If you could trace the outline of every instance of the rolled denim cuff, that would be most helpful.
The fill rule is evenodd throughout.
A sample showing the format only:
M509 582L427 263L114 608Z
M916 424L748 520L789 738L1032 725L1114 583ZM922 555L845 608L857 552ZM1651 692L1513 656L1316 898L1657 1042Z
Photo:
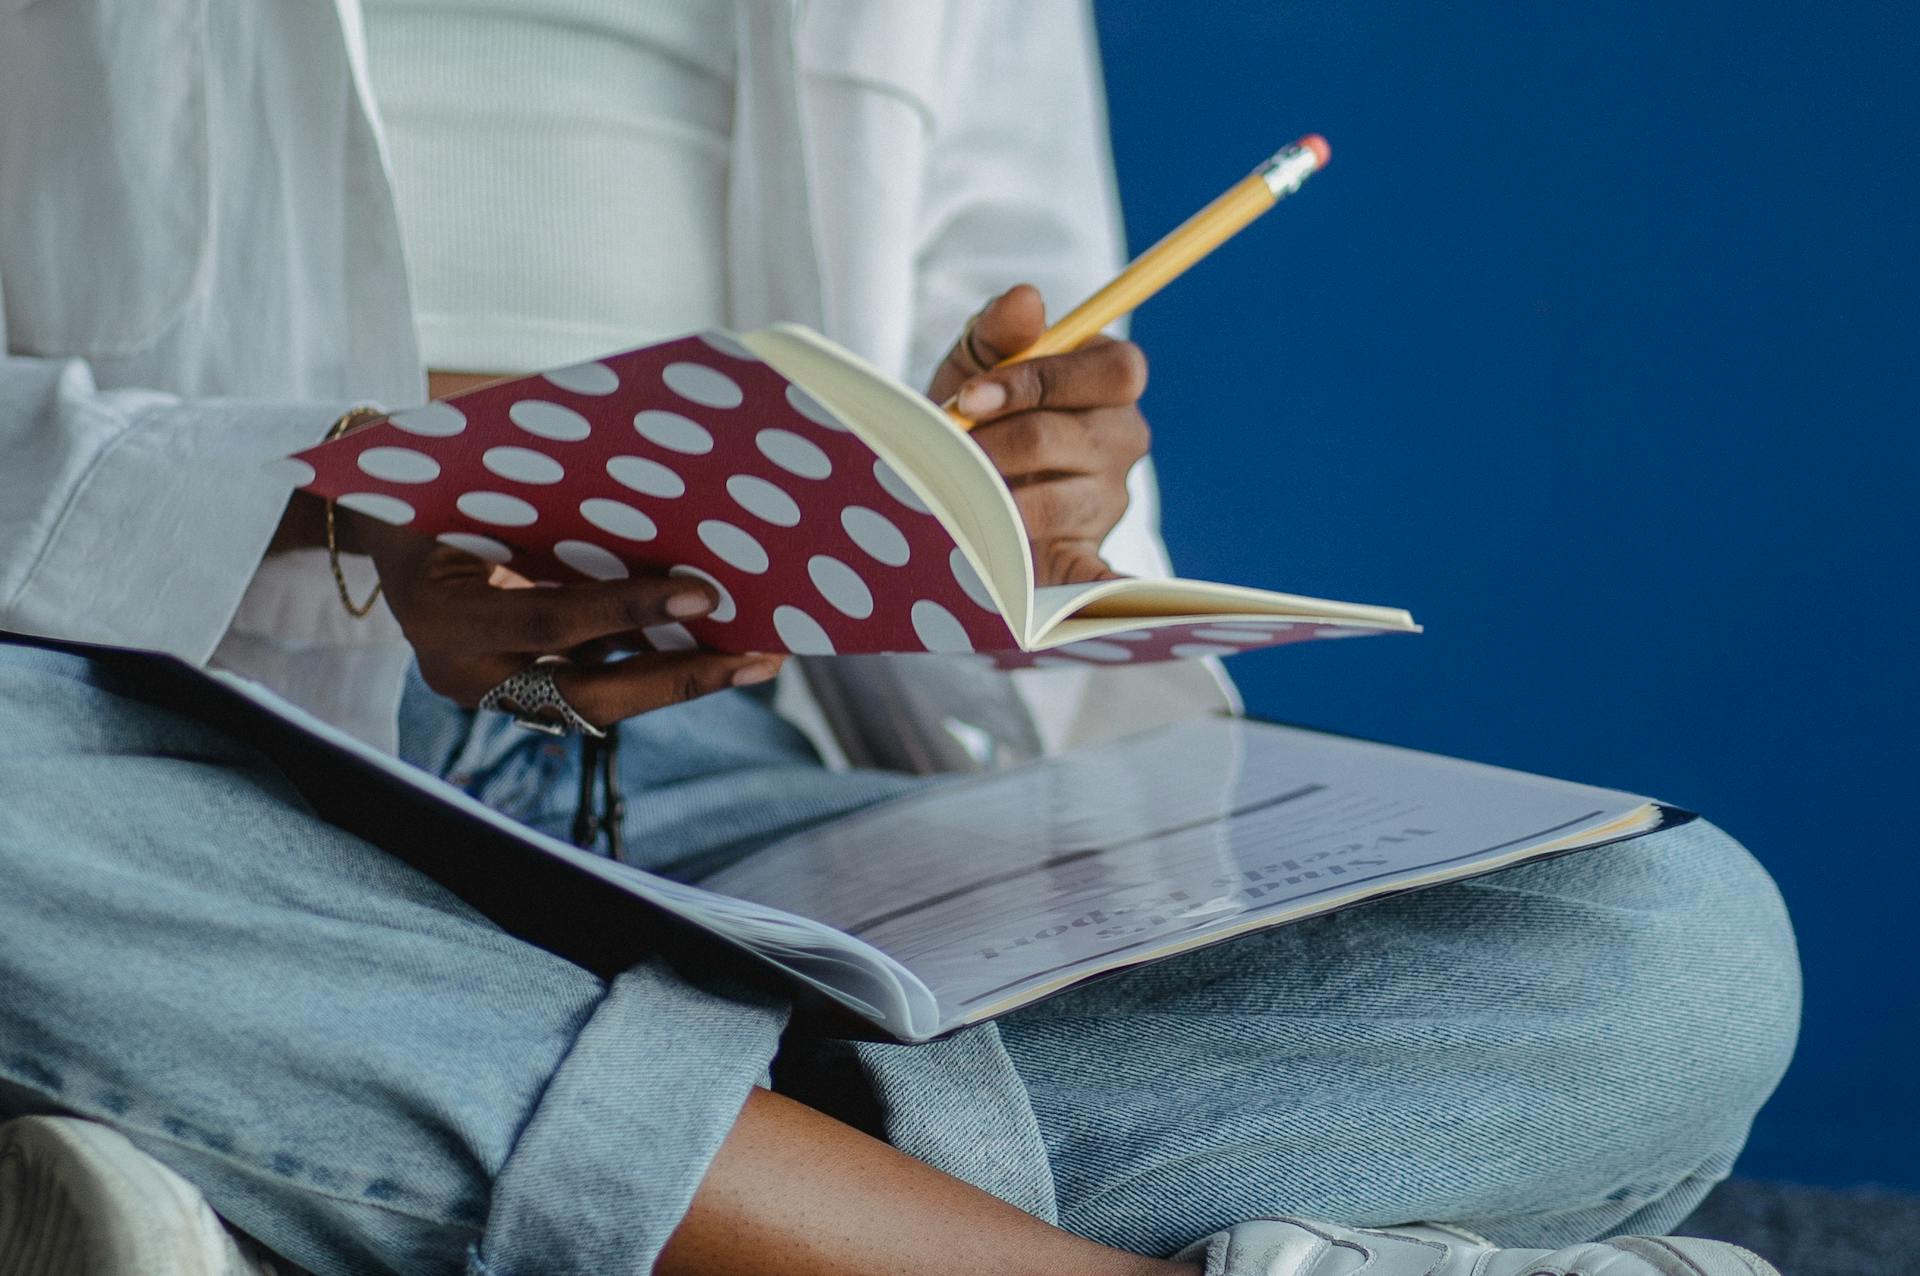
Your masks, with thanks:
M1024 1082L1003 1045L996 1024L987 1023L932 1043L904 1046L862 1042L852 1044L884 1114L887 1141L905 1154L972 1184L1047 1222L1059 1222L1058 1202L1048 1152Z
M468 1257L471 1276L528 1276L556 1272L648 1272L689 1207L694 1194L752 1089L767 1073L788 1013L783 1002L746 990L724 997L694 987L658 961L623 973L614 982L547 1086L494 1184L486 1229Z

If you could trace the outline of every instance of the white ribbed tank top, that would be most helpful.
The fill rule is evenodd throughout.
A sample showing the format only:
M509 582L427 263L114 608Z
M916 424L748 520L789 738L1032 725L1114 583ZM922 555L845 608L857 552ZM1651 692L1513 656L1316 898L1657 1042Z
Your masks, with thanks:
M727 321L727 178L734 98L734 14L726 0L364 0L370 75L387 136L424 360L435 370L519 372L556 365Z

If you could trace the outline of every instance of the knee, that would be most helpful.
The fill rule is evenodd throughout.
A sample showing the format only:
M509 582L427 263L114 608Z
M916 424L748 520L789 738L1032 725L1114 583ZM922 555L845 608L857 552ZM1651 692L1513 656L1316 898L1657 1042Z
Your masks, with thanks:
M1527 941L1507 958L1532 964L1532 976L1514 981L1515 995L1532 998L1524 1030L1499 1050L1518 1063L1499 1120L1540 1157L1527 1177L1528 1210L1509 1217L1508 1244L1598 1234L1640 1210L1647 1219L1667 1208L1674 1222L1734 1161L1755 1115L1786 1069L1797 1035L1801 995L1797 953L1783 902L1768 874L1740 844L1703 820L1620 844L1494 875L1470 887L1505 905L1508 923Z
M1628 1108L1613 1115L1622 1133L1658 1145L1657 1159L1690 1170L1713 1149L1739 1145L1752 1118L1780 1081L1797 1039L1801 1000L1799 958L1785 906L1771 878L1744 846L1704 820L1569 859L1580 864L1580 894L1597 927L1587 952L1588 1006L1601 1008L1586 1029L1596 1037L1588 1046L1610 1058L1610 1101Z
M1643 839L1632 848L1667 884L1668 899L1644 947L1636 991L1673 1042L1672 1052L1655 1051L1680 1066L1694 1068L1696 1082L1712 1082L1729 1108L1738 1110L1743 1125L1771 1093L1793 1054L1801 1013L1801 978L1797 947L1785 904L1772 878L1744 846L1710 823L1702 820Z

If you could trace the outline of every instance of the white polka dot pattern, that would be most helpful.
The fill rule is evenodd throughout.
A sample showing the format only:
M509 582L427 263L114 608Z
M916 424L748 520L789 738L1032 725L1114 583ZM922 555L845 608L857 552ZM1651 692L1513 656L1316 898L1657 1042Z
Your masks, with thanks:
M735 474L726 481L726 489L734 501L744 509L765 521L781 527L794 527L801 519L801 510L797 503L781 488L757 476Z
M620 387L620 377L610 366L599 362L587 362L543 373L544 380L557 387L578 394L592 396L604 396L614 394Z
M848 428L824 405L813 396L797 385L790 384L785 387L784 396L791 407L814 424L836 431L847 432Z
M1133 660L1133 650L1126 645L1096 640L1084 640L1058 649L1062 654L1104 663L1125 663Z
M510 547L491 537L473 533L447 532L436 536L438 541L491 563L502 564L510 562L513 556Z
M441 466L433 458L410 448L390 447L370 447L359 454L357 464L361 471L371 477L397 483L416 484L429 482L439 476Z
M911 617L914 629L928 651L938 653L972 652L973 647L965 629L952 612L929 599L913 603Z
M835 655L835 647L825 629L806 611L791 605L781 605L775 609L773 616L774 629L787 650L795 655Z
M841 561L828 555L815 555L807 561L809 575L820 594L840 612L855 619L865 619L873 614L874 599L870 589L858 573Z
M576 442L587 438L591 433L591 427L586 418L576 411L558 404L541 400L524 400L514 403L509 412L509 419L522 430L545 439L561 442Z
M522 483L548 485L560 482L566 476L564 467L548 455L530 449L513 446L501 446L488 449L482 454L482 463L489 471L498 476Z
M616 455L605 461L606 472L621 485L641 494L668 499L680 497L686 490L685 481L674 471L656 461L628 455Z
M905 565L910 559L910 544L896 525L875 511L861 506L850 506L842 511L840 521L848 536L871 557L888 566L897 567Z
M1283 622L1270 627L1257 628L1236 626L1209 626L1191 630L1191 637L1202 640L1239 644L1263 642L1274 633L1281 632L1292 627L1289 623Z
M627 579L630 573L620 558L608 550L594 543L579 540L567 539L556 543L553 552L556 558L583 575L599 580Z
M689 362L677 362L667 366L662 375L667 386L681 397L703 406L721 409L737 408L744 400L744 395L738 384L726 374L705 364Z
M426 437L442 438L460 435L467 427L467 418L460 410L445 402L432 402L421 407L400 412L389 417L389 423L403 432Z
M634 420L634 427L642 436L661 447L689 455L703 455L712 451L714 446L713 436L697 423L678 413L659 410L648 410L637 414Z
M658 534L658 525L649 515L621 501L596 497L582 501L579 508L581 516L598 529L630 541L645 542L654 540Z
M818 445L799 435L783 429L770 428L759 431L755 438L756 446L766 458L790 473L802 478L817 480L827 478L832 472L831 460Z
M1001 651L992 654L996 663L1005 668L1095 668L1120 664L1232 655L1244 651L1325 638L1366 636L1383 630L1328 625L1301 619L1277 619L1265 617L1235 617L1230 620L1192 621L1111 633L1030 654Z
M1100 668L1177 657L1175 650L1224 652L1372 631L1285 617L1220 617L1096 636L1049 651L1022 654L977 573L911 487L822 405L722 334L685 338L479 389L407 412L292 457L277 472L346 508L404 525L541 583L672 573L710 583L721 603L714 612L663 632L721 651L980 653L970 658L1010 667Z
M1193 642L1175 644L1169 649L1179 659L1197 659L1237 654L1238 648L1215 643L1206 643Z
M991 595L983 581L961 549L956 545L949 555L949 568L956 582L971 601L984 610L991 612L996 611Z
M538 512L535 506L518 497L494 491L480 490L468 492L459 497L456 506L460 512L479 522L502 527L523 527L538 521Z
M416 518L416 510L411 504L397 497L381 493L359 492L349 492L337 497L336 502L339 506L391 524L400 525L410 524Z
M874 472L877 481L894 499L914 512L925 514L929 512L928 507L897 472L883 460L875 459Z
M699 523L697 533L701 541L724 562L738 570L757 575L767 572L771 560L763 545L750 534L736 525L723 520L709 519Z

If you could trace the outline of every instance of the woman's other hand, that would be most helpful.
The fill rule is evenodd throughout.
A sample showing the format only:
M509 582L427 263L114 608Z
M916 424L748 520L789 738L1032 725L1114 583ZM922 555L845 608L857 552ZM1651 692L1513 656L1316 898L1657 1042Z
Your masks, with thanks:
M992 365L1030 346L1046 328L1044 304L1036 288L1022 283L990 302L956 343L928 389L937 402L958 395L957 410L977 423L972 436L1000 470L1026 523L1039 585L1052 585L1114 578L1117 574L1100 558L1100 546L1128 508L1127 475L1149 448L1149 427L1136 406L1147 382L1147 361L1137 345L1100 337L1077 350L995 369Z
M607 662L600 658L610 647L646 645L639 631L704 616L719 603L713 589L699 580L662 574L608 582L582 582L539 588L474 556L400 528L342 510L339 519L358 549L375 560L387 602L415 651L423 679L433 690L463 705L474 706L491 689L544 655L568 655L579 661L555 670L556 685L576 711L597 727L720 690L768 681L778 672L784 657L763 654L729 655L700 650L640 653Z

